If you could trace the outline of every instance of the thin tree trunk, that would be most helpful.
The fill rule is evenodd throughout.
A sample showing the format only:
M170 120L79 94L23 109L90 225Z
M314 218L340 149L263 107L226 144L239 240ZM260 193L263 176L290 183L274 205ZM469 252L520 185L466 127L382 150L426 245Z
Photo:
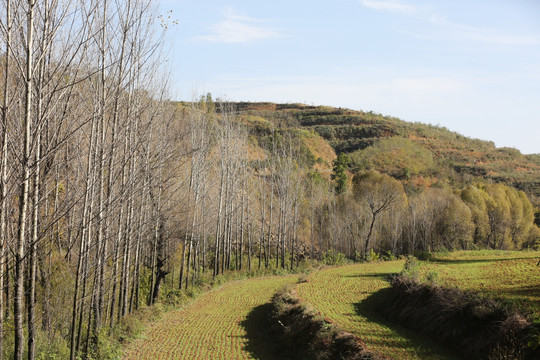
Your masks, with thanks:
M218 218L216 228L215 243L214 266L213 277L215 278L219 273L219 254L220 250L219 249L221 233L221 227L223 207L223 201L224 189L225 185L224 183L225 177L224 179L225 173L224 175L223 164L222 167L220 187L220 190L218 206Z
M0 198L0 360L4 359L3 358L4 310L4 269L7 265L6 254L4 250L7 245L6 227L7 215L6 217L7 207L7 187L8 173L7 169L8 145L8 126L9 104L10 71L11 71L10 65L11 27L11 0L6 0L6 45L4 65L4 85L2 115L2 127L1 131L2 141L2 156L0 164L0 185L1 189Z
M36 249L38 238L38 231L39 209L40 196L39 192L40 184L40 158L41 140L40 131L38 126L37 135L35 161L33 195L33 208L32 231L29 255L29 274L28 305L28 359L33 360L35 357L35 338L36 334L35 323L35 301L36 291L35 287L37 271Z
M19 208L18 231L15 258L15 283L14 316L15 335L14 344L14 358L17 360L22 360L23 356L24 343L23 322L23 309L24 295L23 291L24 281L24 263L26 236L26 228L28 204L30 173L30 156L32 103L33 73L33 40L35 0L28 0L26 51L25 93L25 113L23 123L24 132L23 141L22 173Z
M76 320L79 312L78 297L79 287L82 280L84 285L87 279L81 278L81 273L83 266L83 260L86 250L86 241L87 221L89 206L91 186L92 157L95 133L95 121L92 121L89 150L88 148L87 164L84 201L82 205L83 211L81 225L82 234L80 240L79 253L76 274L72 310L71 334L70 349L70 360L74 360L78 350L79 336L75 337L76 331ZM84 291L82 297L84 296Z

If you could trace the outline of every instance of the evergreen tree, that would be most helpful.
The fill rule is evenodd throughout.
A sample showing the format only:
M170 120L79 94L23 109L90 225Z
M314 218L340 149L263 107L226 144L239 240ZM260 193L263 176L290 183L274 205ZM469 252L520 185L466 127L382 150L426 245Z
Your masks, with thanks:
M347 187L347 181L348 179L346 171L348 168L351 161L348 155L341 153L333 162L333 172L330 178L336 182L335 187L336 193L340 194L345 192Z

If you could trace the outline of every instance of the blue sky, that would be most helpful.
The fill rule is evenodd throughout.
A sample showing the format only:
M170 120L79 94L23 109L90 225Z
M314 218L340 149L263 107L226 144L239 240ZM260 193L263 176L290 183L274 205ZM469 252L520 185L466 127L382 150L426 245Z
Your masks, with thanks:
M497 146L515 147L525 153L540 153L540 0L443 1L399 0L336 0L332 1L276 0L272 1L160 0L160 12L169 24L168 39L172 72L172 99L189 100L196 93L211 92L214 96L236 101L298 102L317 105L325 105L377 112L407 120L441 125L467 136L494 141Z

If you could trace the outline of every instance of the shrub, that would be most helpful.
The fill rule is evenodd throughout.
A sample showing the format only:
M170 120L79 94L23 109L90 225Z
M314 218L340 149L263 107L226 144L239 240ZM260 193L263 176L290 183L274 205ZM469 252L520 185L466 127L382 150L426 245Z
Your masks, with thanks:
M380 260L380 255L377 253L372 249L371 248L370 252L367 257L367 261L370 262L376 262Z
M180 290L170 290L165 294L163 302L168 305L173 306L178 306L185 302L186 301L186 297L184 293Z
M49 339L47 335L41 331L37 331L36 352L36 358L40 360L59 360L68 358L70 353L70 349L67 340L58 335L53 337L52 339Z
M344 263L345 259L345 255L337 250L331 249L324 254L323 261L323 263L327 265L341 265Z
M393 254L391 250L388 250L382 254L381 255L383 261L391 261L396 260L396 256Z
M414 256L418 259L423 261L427 261L431 260L433 256L431 252L423 250L418 250L414 252Z
M413 256L409 256L406 261L404 265L404 269L400 272L400 275L409 278L413 280L417 280L419 277L419 265L420 265L417 259Z

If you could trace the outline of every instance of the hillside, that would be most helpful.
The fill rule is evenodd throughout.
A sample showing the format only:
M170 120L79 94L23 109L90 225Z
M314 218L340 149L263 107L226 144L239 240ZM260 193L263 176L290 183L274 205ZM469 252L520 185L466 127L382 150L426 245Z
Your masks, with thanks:
M312 141L312 156L321 163L328 163L334 155L327 148L329 144L336 153L349 153L352 160L352 170L371 169L386 173L401 180L411 187L449 184L459 186L480 180L511 185L526 192L535 206L540 206L540 154L523 155L519 150L511 148L497 148L493 142L465 137L444 127L415 123L409 123L394 117L368 112L322 106L310 106L299 104L284 104L239 102L234 104L238 112L245 117L256 132L269 128L272 124L280 128L289 128L305 130L321 137L325 141L318 141L319 147Z

